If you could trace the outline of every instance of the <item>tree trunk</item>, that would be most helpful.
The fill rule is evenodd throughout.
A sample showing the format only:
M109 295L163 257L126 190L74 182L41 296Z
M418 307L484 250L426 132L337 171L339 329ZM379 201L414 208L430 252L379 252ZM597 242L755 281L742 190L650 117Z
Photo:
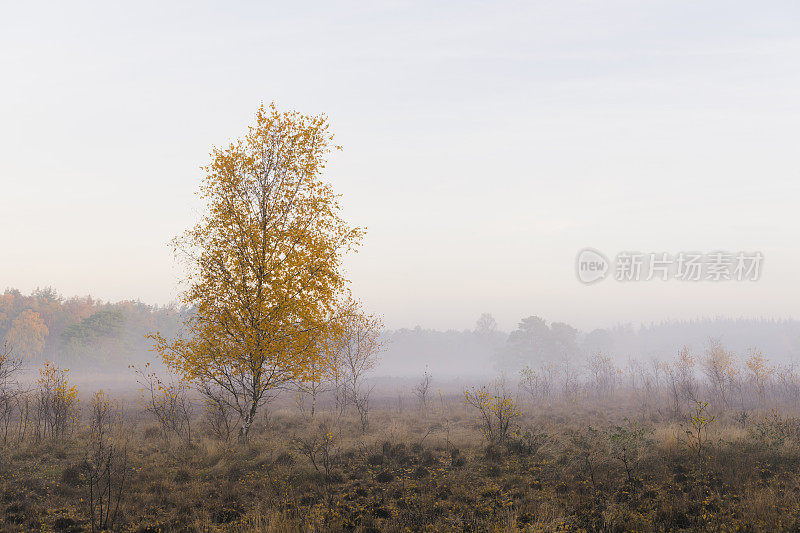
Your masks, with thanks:
M257 402L253 401L251 405L250 409L245 416L242 421L242 425L240 428L238 437L240 442L244 442L248 440L250 430L256 414L257 408Z

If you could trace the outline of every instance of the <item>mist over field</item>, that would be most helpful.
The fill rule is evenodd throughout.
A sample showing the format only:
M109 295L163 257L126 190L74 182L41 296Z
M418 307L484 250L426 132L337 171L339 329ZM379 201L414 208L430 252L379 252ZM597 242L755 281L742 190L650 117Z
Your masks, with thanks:
M688 321L666 321L648 324L619 324L584 332L566 324L535 316L521 318L517 328L511 331L501 331L491 314L486 313L477 318L472 328L444 331L417 326L381 331L378 360L373 372L375 378L420 378L426 371L444 384L457 380L471 381L489 376L516 376L524 366L536 368L556 364L566 364L585 370L591 357L601 353L622 368L633 363L670 362L685 346L694 354L701 354L716 342L743 359L754 350L761 350L776 364L790 364L800 361L800 320L704 318ZM107 379L119 385L132 380L130 366L148 363L160 368L159 356L153 351L154 341L148 336L156 332L177 336L192 310L176 306L152 306L139 301L105 302L89 297L64 297L52 288L43 288L26 295L9 288L0 297L0 338L12 345L31 371L46 360L72 369L74 379Z
M576 0L421 2L417 0L117 2L47 1L3 2L0 16L0 531L71 533L484 533L800 531L800 217L800 151L800 3L790 2Z

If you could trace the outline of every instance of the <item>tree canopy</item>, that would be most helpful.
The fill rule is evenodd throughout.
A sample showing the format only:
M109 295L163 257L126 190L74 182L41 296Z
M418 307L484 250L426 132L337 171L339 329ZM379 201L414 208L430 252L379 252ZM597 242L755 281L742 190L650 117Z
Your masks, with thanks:
M277 387L294 380L310 378L321 366L318 359L327 357L322 339L335 334L340 314L354 312L345 302L348 284L341 267L341 258L359 242L364 229L349 226L340 215L338 197L322 176L333 140L325 115L309 116L293 112L280 112L273 105L258 109L254 123L244 137L223 148L213 149L200 194L208 209L201 221L174 241L176 251L188 259L190 270L182 303L197 310L187 324L187 336L171 339L156 335L157 347L166 363L187 378L200 384L205 392L222 392L242 418L241 435L246 436L259 406Z

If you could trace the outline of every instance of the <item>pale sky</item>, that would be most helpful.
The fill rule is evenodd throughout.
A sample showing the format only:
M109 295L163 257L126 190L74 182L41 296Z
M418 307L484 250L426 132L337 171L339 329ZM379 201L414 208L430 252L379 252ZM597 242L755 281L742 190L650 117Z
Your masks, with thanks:
M332 156L328 177L342 195L346 219L369 230L360 252L346 261L355 294L390 327L470 328L482 311L492 312L505 330L532 314L585 328L697 316L800 317L800 215L800 148L800 4L793 2L555 0L546 2L127 2L0 2L0 289L51 285L64 294L165 303L175 298L181 272L166 243L194 220L200 207L194 197L210 149L244 133L261 101L307 113L327 113L343 151ZM743 283L617 282L610 279L589 287L578 282L573 265L577 252L588 245L612 256L620 251L759 250L766 257L760 281Z

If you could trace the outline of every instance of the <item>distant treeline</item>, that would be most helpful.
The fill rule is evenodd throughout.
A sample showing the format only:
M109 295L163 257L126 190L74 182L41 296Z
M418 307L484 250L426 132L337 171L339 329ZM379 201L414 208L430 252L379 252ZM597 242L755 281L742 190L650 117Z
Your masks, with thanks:
M702 353L712 340L718 340L730 351L744 357L750 349L759 348L772 362L785 363L800 359L800 322L795 320L732 319L722 318L662 322L645 326L624 325L584 332L564 323L550 323L536 316L524 318L511 333L499 331L491 315L483 314L472 329L443 331L419 328L385 331L377 375L415 377L428 370L436 377L474 377L503 372L515 374L523 367L568 360L580 364L598 351L621 364L631 359L672 359L684 345L697 354ZM14 354L34 366L48 360L77 369L86 368L111 371L123 370L129 365L153 360L152 343L145 335L158 331L170 337L178 332L189 311L175 306L150 306L138 301L104 302L88 296L65 298L49 287L25 295L11 288L0 295L0 339L13 347Z
M509 333L498 331L492 316L484 313L472 330L442 332L418 327L387 332L384 338L384 350L378 373L401 376L420 375L427 369L435 376L465 376L476 377L499 372L515 375L525 366L537 367L542 364L569 362L576 366L584 365L590 356L600 353L621 364L631 360L672 360L685 345L693 354L702 355L714 340L720 342L726 349L743 360L752 349L759 349L772 361L778 363L800 362L800 321L794 320L738 319L714 318L685 321L669 321L639 326L629 324L583 332L565 323L549 323L541 318L533 316L522 319L515 330Z
M26 365L37 365L47 360L72 367L116 370L125 368L129 364L139 363L153 357L149 351L152 344L146 337L149 332L161 331L170 335L177 332L186 311L173 306L160 307L147 305L137 301L110 303L95 299L90 296L65 298L50 288L36 289L29 295L23 295L19 290L7 289L0 297L0 339L12 347L15 357L22 357Z

